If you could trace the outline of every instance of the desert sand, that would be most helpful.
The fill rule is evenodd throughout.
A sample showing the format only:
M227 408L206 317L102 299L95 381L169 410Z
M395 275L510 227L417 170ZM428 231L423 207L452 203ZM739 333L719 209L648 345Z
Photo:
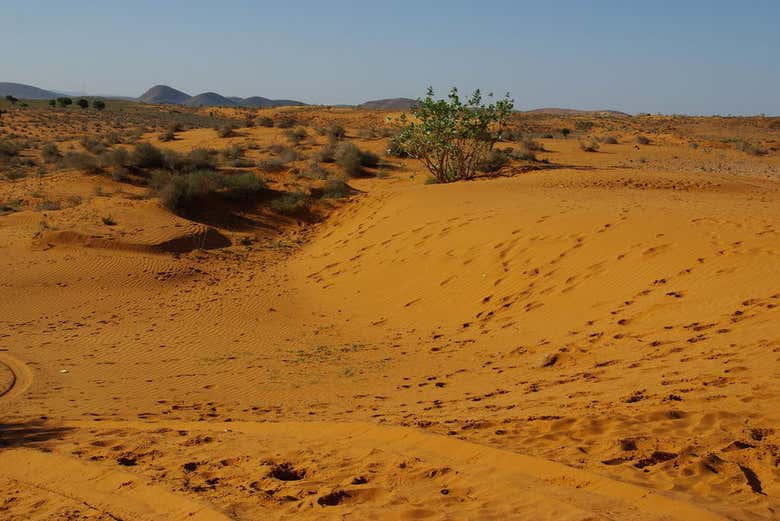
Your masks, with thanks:
M426 172L415 160L388 158L384 175L349 180L355 195L318 207L318 219L287 217L254 208L236 219L189 219L172 214L137 186L67 169L0 183L0 200L41 198L79 202L53 210L28 205L0 217L0 516L9 520L445 519L666 520L780 519L780 152L780 131L715 118L630 120L626 123L600 122L598 129L617 135L619 143L584 153L575 137L540 138L548 164L533 168L510 166L494 177L444 185L425 184ZM263 147L283 140L281 128L239 128L236 137L217 139L212 129L184 130L169 144L148 133L141 139L179 151L248 142ZM383 112L300 108L311 126L337 120L359 147L383 154L388 139L360 137L355 130L387 117ZM748 130L768 144L768 154L754 157L718 140ZM267 175L278 190L295 180L284 172ZM303 150L311 155L325 140L313 136ZM634 144L640 129L653 139L647 146ZM569 121L556 115L552 127Z

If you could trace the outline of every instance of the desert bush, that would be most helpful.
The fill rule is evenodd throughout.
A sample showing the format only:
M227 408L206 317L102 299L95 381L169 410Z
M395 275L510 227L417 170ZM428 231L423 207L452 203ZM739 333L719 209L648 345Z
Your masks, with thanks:
M128 167L131 163L130 153L125 149L121 147L108 150L103 153L100 158L103 168L119 169Z
M164 131L160 136L159 139L164 142L168 142L172 141L176 139L176 131L175 127L170 127Z
M529 150L523 149L512 152L512 157L518 160L527 161L538 161L538 160L534 152Z
M15 157L24 149L24 145L20 141L15 141L9 138L0 138L0 156L11 157Z
M339 140L345 138L346 134L344 127L336 123L332 123L326 127L320 128L319 127L318 131L321 135L326 136L332 140Z
M267 116L263 116L259 118L258 118L256 122L258 126L267 127L273 127L274 125L274 120L271 118Z
M221 125L216 129L218 137L222 138L226 138L235 136L235 126L232 124L225 124Z
M506 149L494 149L487 153L487 154L478 165L478 170L484 172L494 172L498 171L509 163L511 158L512 151L511 147Z
M769 124L769 128L772 130L780 130L780 119L774 118Z
M301 127L297 127L299 128L285 130L284 134L287 139L291 143L296 145L303 141L308 135L305 129Z
M56 163L61 159L62 155L59 150L56 144L52 143L47 143L42 147L41 154L42 158L45 163Z
M618 144L618 141L616 137L612 136L602 136L599 140L601 143L606 144Z
M690 141L688 144L691 149L695 150L699 148L699 144L698 143L694 141Z
M316 162L310 162L305 168L298 176L309 179L324 179L328 177L329 173Z
M80 108L85 109L89 107L89 103L86 99L82 98L77 101L77 104Z
M57 211L62 209L62 205L60 201L55 201L46 199L38 204L35 208L39 211Z
M22 201L18 199L10 200L11 201L0 202L0 213L7 213L19 211L22 205Z
M580 149L586 152L597 152L600 148L599 144L596 140L592 139L583 139L585 140L580 140L579 145Z
M379 163L379 157L375 154L366 151L362 151L354 144L350 142L342 142L336 148L334 154L334 160L343 170L345 174L351 177L355 177L365 175L364 167L376 167Z
M93 108L99 111L105 110L106 106L106 105L104 101L100 100L93 100L92 105Z
M65 108L73 103L72 99L68 97L60 97L56 99L57 104L61 107Z
M331 179L326 182L320 190L321 198L343 198L352 194L353 190L348 183L347 183L342 179Z
M268 171L275 172L281 171L287 168L288 164L298 159L296 152L291 148L287 146L278 144L275 144L270 147L270 151L275 155L270 158L260 162L260 167Z
M247 199L255 196L266 188L265 183L252 172L244 172L237 175L223 177L223 187L226 188L226 196L232 199Z
M102 172L102 169L96 157L87 153L77 152L69 152L63 157L63 162L65 166L82 172L88 174L97 174Z
M397 136L393 136L389 141L387 151L386 149L386 154L393 157L402 158L408 158L409 154L404 145L403 141Z
M426 97L418 101L412 112L416 121L408 121L405 115L400 118L403 128L399 136L400 143L410 156L420 159L433 176L444 183L462 179L470 179L474 177L478 166L492 149L505 125L513 106L513 102L508 96L500 101L487 105L483 103L479 89L465 103L460 100L457 89L452 89L447 100L435 100L433 89L429 87Z
M591 121L585 120L579 120L575 122L575 128L576 130L586 132L590 130L594 125L595 124Z
M288 216L301 214L307 211L309 204L309 200L306 194L302 192L292 192L273 200L270 204L271 209L276 212Z
M644 145L648 145L652 142L651 141L648 137L641 135L640 135L636 137L636 140L637 144Z
M187 173L202 170L216 170L218 153L216 150L208 148L196 148L185 154L182 154L172 150L167 150L163 151L163 167L171 171L179 173Z
M237 168L247 168L255 166L255 162L248 158L244 157L245 148L239 145L232 145L229 147L221 151L220 155L222 160L226 165Z
M131 154L131 166L143 169L161 168L165 167L165 157L162 150L148 143L139 143L134 148Z
M545 151L543 144L531 138L526 137L519 140L519 143L522 148L528 151L535 152L539 151L540 152Z
M82 147L89 152L95 155L98 155L105 151L106 147L104 143L99 139L94 137L88 136L83 136L79 141Z
M292 117L288 115L279 115L274 122L274 126L285 129L294 127L298 122Z
M562 128L561 131L561 133L565 139L566 139L571 132L572 131L568 128Z
M3 176L10 181L15 181L23 178L27 175L25 171L17 168L11 168L3 170Z
M734 144L736 149L748 154L756 156L764 155L768 153L766 149L763 148L758 145L745 141L738 141Z

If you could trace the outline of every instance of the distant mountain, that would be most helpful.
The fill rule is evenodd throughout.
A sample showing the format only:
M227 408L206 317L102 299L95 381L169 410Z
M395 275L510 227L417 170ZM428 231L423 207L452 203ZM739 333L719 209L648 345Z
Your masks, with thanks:
M4 97L8 95L14 96L15 98L28 100L49 99L54 99L63 95L62 94L32 86L23 84L7 82L0 82L0 96Z
M152 104L183 104L192 97L190 95L165 85L156 85L148 90L138 98L139 101Z
M527 114L533 114L556 115L560 116L571 115L605 114L617 116L630 117L630 115L624 112L612 110L583 110L563 108L558 108L551 107L547 108L542 108L525 111L521 111Z
M406 98L393 98L391 99L384 99L368 101L357 106L358 108L380 110L407 110L412 108L417 102L417 100Z
M237 102L213 92L206 92L187 99L183 104L192 107L231 107L238 106Z
M174 104L195 107L233 107L264 108L288 106L302 106L307 104L299 101L283 99L277 100L256 96L247 98L233 97L226 97L214 92L205 92L194 97L165 85L157 85L145 92L138 100L146 103L159 104Z

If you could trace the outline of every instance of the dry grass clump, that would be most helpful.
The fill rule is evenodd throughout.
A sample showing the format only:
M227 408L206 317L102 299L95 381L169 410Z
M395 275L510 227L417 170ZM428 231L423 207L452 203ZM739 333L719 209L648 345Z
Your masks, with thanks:
M294 145L300 144L302 141L308 137L308 135L305 129L301 127L298 127L294 129L289 129L285 130L284 134L288 141Z
M271 118L267 116L264 116L257 118L256 123L257 126L265 127L269 128L274 126L274 120Z
M272 172L277 172L285 170L289 165L289 164L298 159L298 155L293 149L288 146L279 144L275 144L270 147L270 151L273 155L272 157L260 162L259 166L263 169Z
M769 152L765 149L756 144L745 141L738 141L734 144L736 149L748 154L756 156L766 155Z
M80 171L86 174L100 174L103 170L101 165L96 157L87 153L70 151L63 157L62 162L65 167Z
M255 167L255 162L249 159L244 156L246 150L242 145L234 144L219 152L222 162L228 166L239 168Z
M603 136L598 140L603 144L617 144L619 143L618 139L614 136Z
M354 143L348 142L342 142L336 148L334 154L334 160L342 169L347 176L352 177L366 176L366 172L364 168L374 168L378 166L380 162L380 158L374 153L360 150Z
M52 143L47 143L42 147L41 152L42 160L46 163L50 164L59 162L62 157L62 155L59 149L56 144Z
M589 152L596 152L600 149L600 145L596 140L592 139L585 139L579 141L579 146L582 151Z
M495 148L486 154L486 155L478 165L478 170L487 173L497 172L510 163L512 155L512 148L499 149Z
M643 145L647 145L651 144L651 139L643 135L636 136L636 140L637 144Z
M216 130L218 137L222 138L226 138L235 136L235 125L231 123L227 123L229 124L224 124L217 127Z
M210 197L221 196L228 199L247 199L255 196L265 189L265 183L251 172L247 172L237 175L227 175L211 170L198 170L184 174L160 171L154 173L150 182L152 193L160 198L162 204L167 208L177 213L187 213L201 203L206 202Z
M310 203L309 198L304 192L299 191L286 194L274 200L269 204L272 210L280 214L290 216L303 214L307 212Z

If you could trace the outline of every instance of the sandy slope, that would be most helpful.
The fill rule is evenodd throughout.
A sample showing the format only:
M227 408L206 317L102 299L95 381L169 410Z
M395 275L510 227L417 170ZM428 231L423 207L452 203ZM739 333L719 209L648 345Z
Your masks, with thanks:
M355 182L365 193L313 230L226 248L169 254L168 244L197 240L207 229L165 213L149 201L102 198L48 217L60 233L37 234L39 213L24 212L0 218L0 284L5 298L0 302L0 449L0 517L11 519L772 519L778 517L778 457L780 318L780 194L777 181L755 176L699 175L637 170L599 163L615 158L577 155L569 143L559 143L557 160L590 167L555 170L496 180L426 187L403 171L388 179ZM119 227L102 239L95 219L110 209Z

